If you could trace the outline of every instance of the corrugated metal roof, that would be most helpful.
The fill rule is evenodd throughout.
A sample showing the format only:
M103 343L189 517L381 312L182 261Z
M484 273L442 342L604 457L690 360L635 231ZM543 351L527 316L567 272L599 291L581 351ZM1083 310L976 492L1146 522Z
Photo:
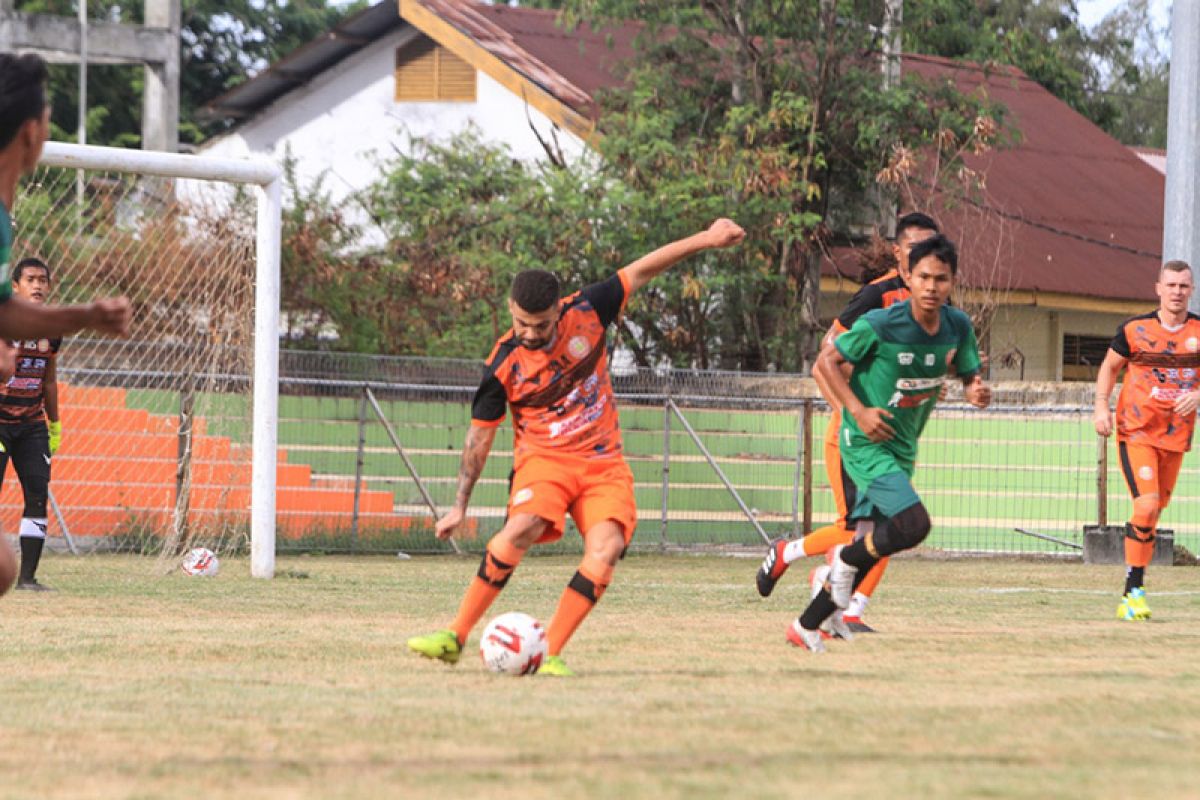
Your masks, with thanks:
M951 81L964 91L982 90L1005 107L1022 137L1014 147L964 159L969 167L986 174L986 192L975 206L967 205L940 220L947 234L961 243L964 281L972 284L1123 300L1151 298L1160 259L1165 179L1139 157L1015 68L986 69L941 58L909 55L903 58L903 71L934 81ZM639 28L632 24L595 31L585 26L569 33L558 26L555 11L487 5L466 0L415 0L576 112L594 114L592 99L598 90L619 85L617 64L633 55L633 40ZM306 80L346 55L348 44L338 40L338 33L376 38L401 23L393 6L386 2L366 10L212 104L248 114L286 92L296 79Z
M383 1L347 18L329 31L303 45L253 77L206 104L199 112L202 117L241 119L252 115L282 96L381 37L405 24L400 18L394 0Z

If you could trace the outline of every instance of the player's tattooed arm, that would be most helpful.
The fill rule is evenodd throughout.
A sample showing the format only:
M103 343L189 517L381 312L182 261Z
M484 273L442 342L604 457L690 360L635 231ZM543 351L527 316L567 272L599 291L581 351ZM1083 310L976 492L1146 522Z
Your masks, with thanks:
M436 536L440 539L447 539L452 535L465 518L467 507L474 487L481 475L495 438L497 426L489 426L471 425L465 442L458 478L458 485L454 507L436 523Z
M1096 432L1101 436L1107 437L1112 434L1113 424L1113 417L1109 404L1110 398L1120 372L1127 362L1126 358L1110 348L1098 371L1096 383L1093 421Z

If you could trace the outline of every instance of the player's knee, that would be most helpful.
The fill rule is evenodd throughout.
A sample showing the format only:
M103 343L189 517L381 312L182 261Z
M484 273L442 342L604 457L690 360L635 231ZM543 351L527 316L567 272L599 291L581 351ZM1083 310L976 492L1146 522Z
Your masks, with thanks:
M518 514L510 517L497 535L519 549L526 550L536 543L545 531L549 523L545 520L535 515L529 514Z
M876 550L881 557L889 556L895 553L914 548L923 542L930 532L932 525L929 515L923 504L918 502L887 520L886 524L876 529L874 536Z
M1152 528L1156 526L1161 508L1159 494L1146 494L1133 499L1133 513L1131 523L1135 526L1145 528Z
M27 518L43 518L47 516L48 491L48 480L41 478L27 479L23 485L25 504L23 516Z
M590 529L585 536L585 553L614 567L623 555L626 545L622 527L611 519Z

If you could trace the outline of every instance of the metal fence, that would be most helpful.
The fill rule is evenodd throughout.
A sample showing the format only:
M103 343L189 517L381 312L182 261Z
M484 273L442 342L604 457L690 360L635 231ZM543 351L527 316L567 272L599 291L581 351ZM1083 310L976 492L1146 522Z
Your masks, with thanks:
M678 370L631 370L613 372L627 458L634 473L639 523L633 542L635 549L759 544L774 536L795 536L832 521L836 513L825 470L823 442L830 412L809 381L790 375ZM325 546L341 550L426 552L449 549L431 535L433 509L446 510L454 499L461 448L469 423L469 403L481 373L478 362L286 352L281 367L280 441L289 462L311 464L314 481L356 493L355 509L342 529L280 539L280 548ZM1091 386L1086 384L999 385L993 407L983 412L965 405L955 387L936 411L923 437L915 482L936 523L927 546L963 552L996 553L1068 553L1074 548L1029 533L1081 544L1083 525L1124 521L1128 512L1128 494L1115 469L1115 443L1098 438L1091 427ZM478 550L503 521L512 451L512 426L504 424L473 495L468 534L458 546ZM1172 507L1165 512L1163 525L1176 531L1176 541L1196 550L1200 529L1193 521L1200 498L1200 471L1188 463L1183 470ZM578 539L568 533L562 547L578 547Z
M281 551L420 552L479 550L504 519L512 457L512 427L503 424L473 497L465 537L454 543L438 542L432 534L433 518L452 504L472 396L482 371L478 362L284 351L280 362L278 547ZM767 538L798 535L832 521L836 513L824 466L824 438L831 415L810 381L790 375L666 370L616 370L613 377L628 461L634 474L639 523L632 546L641 549L761 545ZM993 407L984 412L966 406L955 388L935 412L922 440L915 483L931 511L935 528L926 545L964 553L1068 553L1082 541L1083 525L1124 521L1130 502L1115 466L1115 445L1094 435L1090 384L999 385ZM76 520L77 537L144 546L168 528L206 519L203 498L220 497L231 512L222 546L237 547L247 514L248 376L229 371L213 381L162 380L171 354L151 347L145 357L103 367L80 357L64 364L59 378L88 391L120 386L111 399L141 414L138 433L124 428L94 441L138 441L138 464L117 464L127 457L64 449L55 463L65 522ZM1163 526L1175 530L1177 543L1199 550L1200 471L1187 459ZM19 514L19 492L11 485L3 497L5 523ZM98 427L119 415L96 408L86 419ZM67 427L72 448L83 443L78 423ZM580 540L569 531L559 548L578 549ZM71 481L88 507L73 508ZM107 521L108 528L87 529L84 520ZM138 486L118 494L119 483L133 479ZM150 469L163 473L151 492ZM84 495L84 484L104 488Z

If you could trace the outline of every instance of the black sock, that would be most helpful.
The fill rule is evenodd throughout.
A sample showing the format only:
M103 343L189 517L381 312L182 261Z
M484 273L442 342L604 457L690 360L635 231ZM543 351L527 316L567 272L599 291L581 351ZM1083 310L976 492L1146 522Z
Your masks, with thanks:
M858 568L860 574L863 574L875 565L880 559L869 552L867 542L870 537L865 537L844 547L841 551L840 557L847 564Z
M822 623L838 609L835 605L827 588L823 588L813 599L799 618L801 626L807 630L817 630Z
M41 537L23 536L19 538L21 554L20 581L30 581L34 579L40 560L45 540Z
M1144 585L1144 567L1140 567L1128 566L1125 587L1125 595L1136 588L1142 588Z

